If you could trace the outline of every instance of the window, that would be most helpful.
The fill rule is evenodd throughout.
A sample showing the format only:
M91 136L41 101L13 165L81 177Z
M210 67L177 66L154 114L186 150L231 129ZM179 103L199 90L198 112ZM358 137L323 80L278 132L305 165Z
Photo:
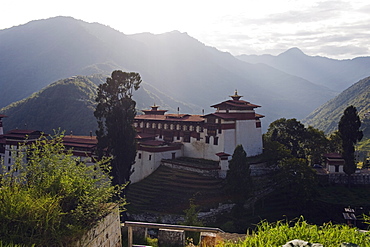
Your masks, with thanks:
M210 139L210 136L206 136L205 139L205 143L209 143Z
M142 154L140 153L138 153L138 159L141 159Z
M176 153L175 152L171 153L172 155L172 159L175 159L176 157Z
M8 164L11 164L11 158L8 159Z
M214 142L213 143L214 145L218 145L218 137L214 137Z
M149 160L151 160L152 159L152 155L149 155Z
M184 140L182 141L189 143L190 141L190 133L186 132L185 134L184 132Z
M335 165L335 172L339 172L339 165Z

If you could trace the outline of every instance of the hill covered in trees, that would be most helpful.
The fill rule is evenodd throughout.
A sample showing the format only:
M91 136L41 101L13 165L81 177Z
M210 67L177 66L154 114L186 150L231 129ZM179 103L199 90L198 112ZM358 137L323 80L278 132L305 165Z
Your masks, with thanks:
M75 135L89 135L91 130L94 135L97 128L96 119L93 114L96 104L95 99L97 95L97 85L105 81L107 76L99 74L89 76L75 76L57 81L26 98L1 109L0 112L9 117L3 119L5 131L18 128L21 129L35 129L40 130L46 133L53 133L54 130L60 129L68 134L72 131ZM139 114L141 109L148 109L154 103L164 108L174 112L177 110L166 104L165 101L178 106L183 110L192 111L194 107L190 104L186 104L164 95L160 92L145 82L135 94L134 98L137 102L137 107Z
M350 87L334 98L321 106L314 111L306 117L303 121L305 124L310 125L314 127L324 131L325 133L329 133L334 131L338 128L338 123L344 111L348 106L352 105L356 107L358 113L362 120L366 119L365 114L370 111L370 77L367 77L354 84Z

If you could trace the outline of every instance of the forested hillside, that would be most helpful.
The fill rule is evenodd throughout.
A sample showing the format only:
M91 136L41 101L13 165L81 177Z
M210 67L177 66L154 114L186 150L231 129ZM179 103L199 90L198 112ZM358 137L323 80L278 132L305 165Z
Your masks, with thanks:
M364 115L370 111L370 77L366 77L351 86L333 99L324 104L318 108L303 120L304 123L324 131L324 132L329 133L336 130L340 119L344 111L348 106L352 105L356 107L359 115L362 120L363 124L362 128L364 129L368 128L368 118ZM365 133L365 138L370 138L367 134L369 131L368 129Z
M97 127L96 120L93 114L96 104L95 100L96 96L97 85L101 83L105 82L107 75L96 74L91 76L75 76L55 82L38 92L23 100L15 102L4 108L0 109L0 113L9 116L3 120L4 122L4 127L6 131L17 128L22 129L34 129L43 131L46 133L51 133L59 128L69 134L72 130L73 134L82 135L88 135L92 130L94 135ZM157 90L144 82L139 90L135 93L134 98L137 102L137 108L139 115L141 110L150 108L154 103L158 105L163 109L167 109L173 112L177 111L164 102L169 102L174 105L176 105L185 111L193 111L193 105L187 104L175 100L162 94Z

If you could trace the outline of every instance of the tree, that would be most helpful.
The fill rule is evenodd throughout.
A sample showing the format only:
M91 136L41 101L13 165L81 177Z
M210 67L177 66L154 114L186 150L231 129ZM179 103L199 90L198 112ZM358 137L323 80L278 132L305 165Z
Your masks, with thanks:
M285 158L290 158L294 157L291 154L290 150L288 150L286 146L276 141L273 141L264 134L263 137L263 145L264 149L263 150L263 154L266 159L266 163L270 166L277 165L279 161Z
M338 130L330 134L329 138L328 136L329 144L329 152L338 153L342 153L342 140L338 131Z
M250 174L250 167L247 161L247 156L245 151L242 145L237 145L232 156L232 158L229 162L229 169L226 177L227 185L231 193L235 195L241 196L245 199L251 194L252 190L252 184Z
M293 205L299 208L305 207L306 203L314 198L316 190L316 172L307 164L307 160L303 159L293 158L287 158L279 162L279 167L280 172L276 178L278 179L277 184L282 188L286 195L288 195L287 202L291 205Z
M136 132L133 126L133 122L137 111L135 109L136 103L132 98L134 90L138 90L142 79L138 73L130 72L124 72L117 70L112 72L112 75L106 79L106 83L100 84L98 88L98 95L96 99L97 105L94 115L97 119L98 125L98 130L96 131L98 142L98 152L99 156L108 155L112 156L112 169L113 183L121 185L128 182L131 174L131 168L135 161L136 151L136 145L135 140Z
M268 130L266 134L266 138L268 138L272 141L276 141L284 145L287 149L291 151L291 154L295 157L300 158L304 158L305 156L304 144L306 137L306 130L303 124L295 119L289 119L281 118L271 123Z
M321 162L322 157L323 153L327 153L329 150L330 143L326 136L325 136L324 132L314 128L310 125L306 130L306 138L304 146L305 150L305 155L311 165L316 164L320 164Z
M357 113L357 109L351 105L345 109L344 113L341 118L338 125L339 136L341 137L342 143L342 148L343 152L342 155L345 161L344 168L344 172L349 176L349 180L351 174L355 173L356 167L354 152L355 152L354 146L357 142L361 140L363 136L363 132L360 130L361 124L360 118Z
M27 144L20 144L15 157L15 163L10 170L5 173L1 182L0 195L0 232L1 240L5 243L19 243L38 246L69 246L72 241L88 230L110 211L108 203L121 192L119 187L111 185L109 174L105 173L105 165L99 162L94 165L88 166L73 156L72 150L67 151L62 142L62 136L57 135L51 138L42 136L34 142ZM124 206L124 200L117 202Z

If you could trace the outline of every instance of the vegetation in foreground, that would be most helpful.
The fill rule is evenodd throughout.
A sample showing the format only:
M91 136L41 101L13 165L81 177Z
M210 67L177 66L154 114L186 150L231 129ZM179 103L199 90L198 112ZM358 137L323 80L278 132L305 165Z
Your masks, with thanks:
M299 239L313 243L319 243L326 247L339 247L343 243L352 243L364 247L370 246L370 232L359 232L356 228L352 228L346 225L337 225L329 223L320 226L308 224L303 218L299 218L296 223L279 221L275 223L270 223L263 221L258 225L257 229L248 233L245 239L235 242L224 241L219 243L219 246L235 246L272 247L281 246L290 241L295 239Z
M58 136L51 139L43 137L28 146L20 146L20 149L27 153L27 159L22 151L15 155L16 163L11 170L0 178L0 236L3 244L18 244L44 246L67 246L87 231L109 212L108 202L120 191L118 187L112 186L109 176L101 169L103 165L98 162L96 166L89 166L73 157L71 152L66 152L62 142L62 137Z

